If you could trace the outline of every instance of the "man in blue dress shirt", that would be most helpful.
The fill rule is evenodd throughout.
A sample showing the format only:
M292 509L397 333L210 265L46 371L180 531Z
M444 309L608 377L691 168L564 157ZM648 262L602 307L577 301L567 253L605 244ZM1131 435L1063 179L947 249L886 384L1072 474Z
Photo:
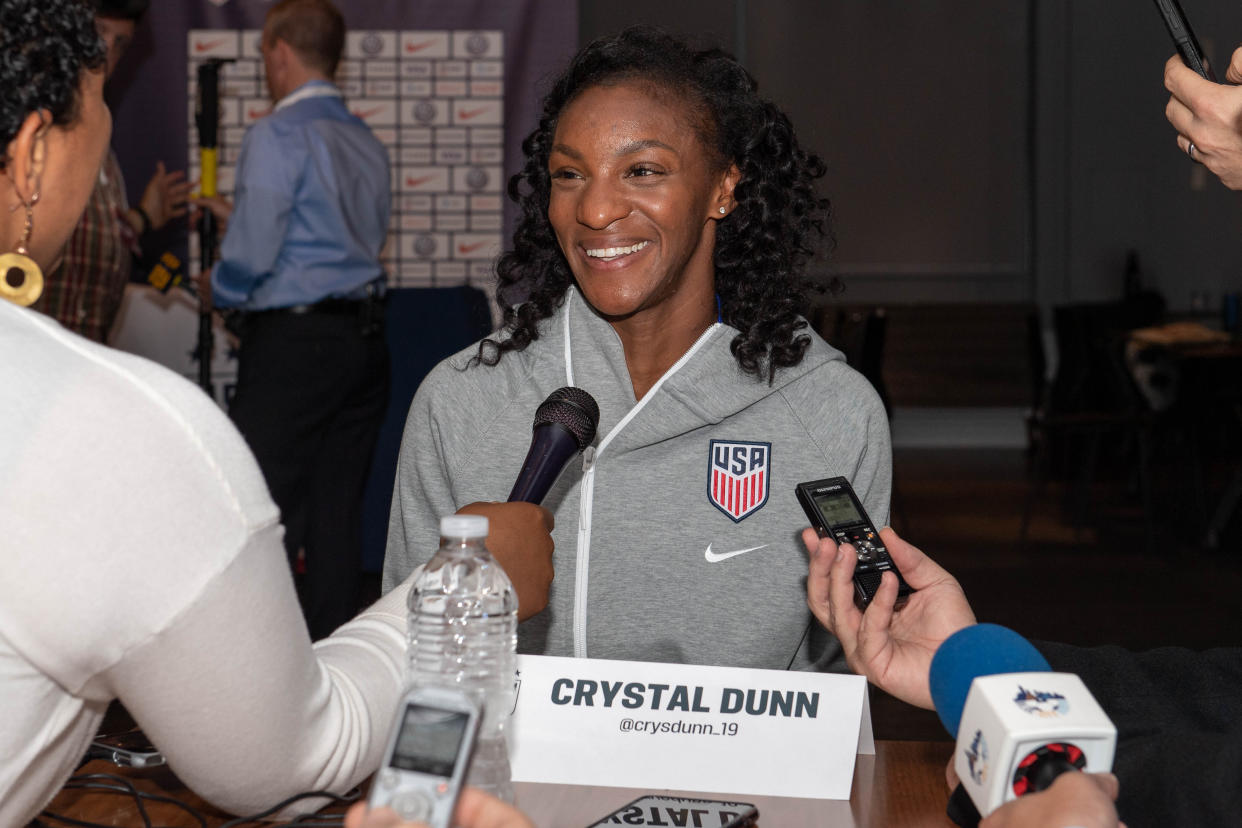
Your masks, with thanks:
M321 638L354 615L361 550L361 499L370 457L386 404L388 364L382 329L382 296L386 278L379 261L390 215L390 172L387 152L366 125L349 112L332 80L343 49L345 30L342 14L327 0L280 0L267 14L261 42L267 81L275 105L272 113L254 124L245 135L237 165L235 200L196 199L227 223L218 261L209 277L214 306L242 310L238 382L229 413L257 457L286 528L285 544L292 563L305 561L299 592L313 639Z

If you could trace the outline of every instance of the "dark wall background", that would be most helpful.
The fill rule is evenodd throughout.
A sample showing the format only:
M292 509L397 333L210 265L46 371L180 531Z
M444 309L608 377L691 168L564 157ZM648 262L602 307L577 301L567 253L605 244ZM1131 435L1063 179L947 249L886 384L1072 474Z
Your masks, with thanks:
M1233 241L1242 222L1242 194L1233 194L1179 153L1164 114L1163 63L1173 50L1156 10L1144 0L731 0L578 0L580 42L638 23L652 23L722 45L737 54L760 81L761 90L788 110L804 142L824 156L830 170L823 188L834 204L837 249L815 269L845 277L848 302L1036 302L1042 305L1113 298L1120 289L1127 250L1137 250L1147 284L1161 290L1174 310L1218 307L1221 293L1242 285L1242 245ZM149 146L181 131L185 100L163 101L144 93L141 55L157 48L146 25L110 87L117 114L115 146ZM1242 37L1242 4L1222 0L1186 0L1183 4L1207 52L1221 66ZM529 108L566 57L540 31L523 38L544 57L546 73L510 79L515 99L529 95ZM385 16L380 7L344 5L356 25ZM487 4L419 0L438 14ZM131 191L145 183L145 167L129 176ZM170 138L169 161L181 159L180 143Z
M1242 193L1231 193L1180 153L1164 113L1163 63L1174 51L1154 6L1141 0L867 0L681 0L631 0L625 4L580 0L580 35L584 41L635 23L652 23L713 39L738 55L759 80L761 90L786 108L805 143L823 155L830 169L823 190L833 200L838 248L817 270L844 276L849 302L1036 302L1041 305L1110 299L1119 295L1127 250L1137 250L1146 285L1160 289L1173 309L1218 308L1221 293L1242 285ZM1208 53L1222 67L1242 35L1242 3L1186 0L1183 5Z

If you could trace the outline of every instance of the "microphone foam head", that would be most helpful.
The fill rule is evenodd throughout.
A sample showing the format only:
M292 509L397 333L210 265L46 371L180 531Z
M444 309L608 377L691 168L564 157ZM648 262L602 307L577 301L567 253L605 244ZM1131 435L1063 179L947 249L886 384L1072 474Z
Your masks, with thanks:
M1026 672L1047 672L1051 669L1046 659L1028 640L1008 628L993 624L976 624L959 631L942 642L932 660L929 678L930 690L936 711L947 731L956 738L962 713L972 682L978 676Z
M537 409L532 427L537 428L542 425L555 424L562 426L574 437L579 451L584 450L594 439L600 415L598 404L588 392L576 387L563 387L553 392Z

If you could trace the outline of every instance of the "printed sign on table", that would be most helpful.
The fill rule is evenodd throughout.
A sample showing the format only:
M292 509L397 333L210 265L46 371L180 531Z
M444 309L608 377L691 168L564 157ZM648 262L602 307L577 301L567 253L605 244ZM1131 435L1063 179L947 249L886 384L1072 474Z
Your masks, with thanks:
M865 679L861 676L522 655L518 657L519 687L509 740L514 781L693 791L726 791L737 794L848 800L856 753L874 753Z

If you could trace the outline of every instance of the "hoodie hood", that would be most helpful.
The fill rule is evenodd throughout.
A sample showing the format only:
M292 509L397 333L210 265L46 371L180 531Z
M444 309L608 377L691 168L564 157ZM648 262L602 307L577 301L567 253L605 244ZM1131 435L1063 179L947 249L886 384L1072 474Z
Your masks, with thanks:
M620 337L609 323L595 313L575 287L570 289L560 314L547 321L543 332L565 355L565 384L575 385L591 393L601 407L597 444L641 403L641 408L610 443L610 451L623 451L649 445L677 437L707 425L715 425L765 399L828 362L844 362L844 355L815 336L800 364L778 370L771 385L765 377L743 372L730 349L738 330L722 323L713 324L692 347L693 359L683 359L672 367L640 402L635 399Z

